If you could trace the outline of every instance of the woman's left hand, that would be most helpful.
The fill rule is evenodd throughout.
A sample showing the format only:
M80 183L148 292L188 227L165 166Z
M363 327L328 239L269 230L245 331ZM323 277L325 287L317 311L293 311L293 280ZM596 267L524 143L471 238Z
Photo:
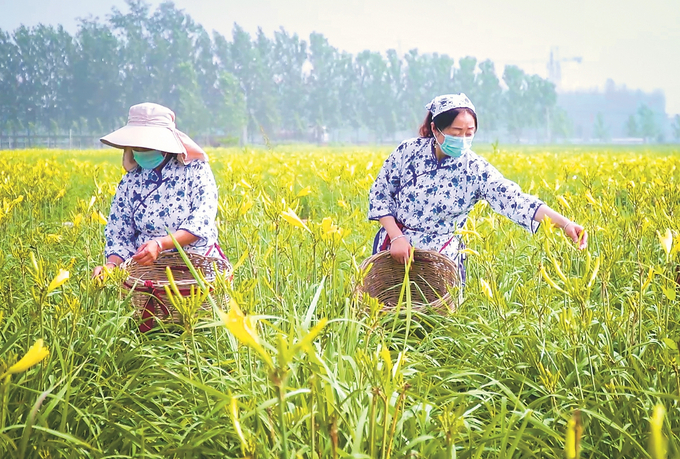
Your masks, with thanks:
M136 253L131 258L141 265L147 266L153 264L158 257L161 251L160 245L155 240L151 240L144 243L139 247Z
M581 250L585 249L587 246L587 233L584 228L580 225L574 222L569 222L563 229L565 233L574 243L578 244L578 249Z

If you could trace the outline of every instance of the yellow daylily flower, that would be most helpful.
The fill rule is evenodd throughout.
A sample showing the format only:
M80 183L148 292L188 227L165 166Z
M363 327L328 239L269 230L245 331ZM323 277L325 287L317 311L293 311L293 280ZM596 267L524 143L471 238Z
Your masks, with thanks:
M570 205L568 203L563 195L561 195L557 197L557 200L564 206L569 209L571 209Z
M5 374L16 374L21 373L40 362L50 354L48 348L44 347L43 339L38 339L35 343L24 356L24 357L9 368Z
M53 279L50 283L47 289L48 293L54 290L62 285L69 279L70 275L69 271L64 270L60 269L57 275Z
M239 207L239 211L238 212L240 216L244 215L252 208L254 204L253 202L248 195L246 195L241 203Z
M585 196L588 202L591 204L596 206L598 204L597 202L589 191L588 190L585 194Z
M563 293L565 293L565 291L557 285L555 281L551 278L550 277L546 271L544 266L542 264L540 268L540 273L541 275L548 284L555 289Z
M574 415L567 421L567 430L565 436L565 454L568 459L578 459L580 456L580 443L582 431L582 427L580 421L580 416L575 412Z
M483 279L480 278L480 283L482 290L486 295L489 299L493 299L493 295L491 287L489 283Z
M667 256L669 256L672 248L673 240L673 236L671 230L667 228L665 233L663 236L657 232L660 242Z
M299 191L296 196L297 197L302 197L311 194L312 190L310 186L307 186Z
M218 313L225 327L243 344L250 347L260 354L261 356L270 367L274 367L270 356L265 350L260 343L259 337L257 333L257 321L251 316L245 316L234 299L230 299L230 310L226 313L218 309Z
M103 225L107 225L107 220L105 216L99 211L93 211L91 215L93 221L98 222Z
M459 253L468 255L472 255L479 256L479 254L478 252L474 250L469 248L467 248L459 250Z
M665 406L658 404L654 408L652 417L650 419L650 428L651 432L650 441L650 452L653 459L667 459L667 440L662 431L665 414Z
M327 235L334 233L342 233L342 229L336 225L332 223L332 219L329 217L325 217L322 221L321 227L324 234Z
M324 234L327 234L334 231L334 226L332 223L332 219L329 217L324 217L321 224L322 228Z
M283 211L281 214L283 218L294 226L302 228L311 233L311 232L304 222L298 217L294 210L289 207L287 211Z
M242 454L245 456L248 445L248 443L243 432L239 418L238 405L237 398L232 396L230 402L230 408L229 413L233 424L241 443Z

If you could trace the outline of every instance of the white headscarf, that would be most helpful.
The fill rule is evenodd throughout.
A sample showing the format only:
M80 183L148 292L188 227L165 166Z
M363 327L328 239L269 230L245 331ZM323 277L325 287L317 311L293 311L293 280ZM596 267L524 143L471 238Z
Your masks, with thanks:
M476 114L475 107L469 99L463 92L459 94L448 94L435 97L430 103L426 105L426 109L432 112L433 118L442 113L457 108L467 108L471 110Z

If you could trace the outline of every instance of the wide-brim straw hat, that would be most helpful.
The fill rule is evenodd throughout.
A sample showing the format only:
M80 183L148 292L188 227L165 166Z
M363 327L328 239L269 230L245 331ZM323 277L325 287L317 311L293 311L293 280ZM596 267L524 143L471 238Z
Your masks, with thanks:
M123 164L126 170L130 170L138 166L133 157L132 148L146 148L179 155L180 161L186 164L194 160L208 161L208 157L204 150L187 135L177 129L175 123L175 113L168 108L158 104L146 102L130 107L127 124L121 128L101 138L101 142L112 147L124 149Z

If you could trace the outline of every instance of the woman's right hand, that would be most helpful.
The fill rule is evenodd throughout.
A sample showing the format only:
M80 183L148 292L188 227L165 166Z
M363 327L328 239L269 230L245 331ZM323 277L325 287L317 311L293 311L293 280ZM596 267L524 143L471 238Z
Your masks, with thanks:
M94 278L101 277L103 273L105 267L108 269L112 269L116 267L116 264L112 263L106 263L106 265L104 266L98 266L94 268L92 277Z
M390 246L390 254L395 260L401 264L405 264L409 257L412 249L411 245L406 237L400 237L394 239Z

